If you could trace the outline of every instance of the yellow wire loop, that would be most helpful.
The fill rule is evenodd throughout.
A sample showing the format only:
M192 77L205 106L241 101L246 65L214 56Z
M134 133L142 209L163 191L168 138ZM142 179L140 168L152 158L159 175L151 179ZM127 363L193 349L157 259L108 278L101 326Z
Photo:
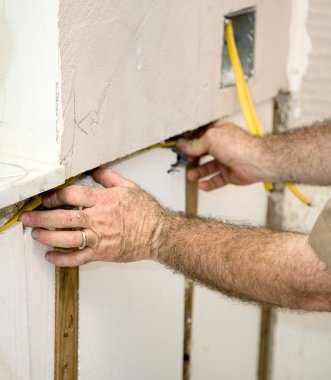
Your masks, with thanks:
M38 197L34 199L19 210L8 222L1 227L0 228L0 232L1 232L8 228L18 221L22 214L25 212L31 211L38 207L42 204L42 198L43 197L39 196Z
M18 221L24 212L32 211L34 210L41 205L43 201L42 196L38 196L24 206L6 223L2 226L0 228L0 232L1 232L8 228ZM57 187L53 190L58 190L63 189L82 177L82 175L79 175L74 177L67 180L64 184Z
M252 135L260 136L264 136L264 131L256 113L254 105L252 100L250 94L244 75L238 52L236 46L232 21L229 19L225 27L226 38L229 52L230 59L234 70L236 81L236 85L238 96L242 111L248 127L249 131ZM271 191L273 187L271 183L265 183L264 186L267 191Z

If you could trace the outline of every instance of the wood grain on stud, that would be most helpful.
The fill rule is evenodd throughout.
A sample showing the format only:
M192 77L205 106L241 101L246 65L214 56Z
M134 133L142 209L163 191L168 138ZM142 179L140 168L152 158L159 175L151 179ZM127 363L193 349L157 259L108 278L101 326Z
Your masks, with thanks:
M186 279L185 282L184 320L184 339L183 376L183 380L190 380L190 367L192 335L193 299L194 293L194 284L192 280ZM198 203L198 182L189 182L186 178L186 214L194 216L197 215ZM188 169L194 165L189 165Z
M55 380L73 380L78 378L78 299L79 277L79 267L74 268L56 268L56 309L55 354Z

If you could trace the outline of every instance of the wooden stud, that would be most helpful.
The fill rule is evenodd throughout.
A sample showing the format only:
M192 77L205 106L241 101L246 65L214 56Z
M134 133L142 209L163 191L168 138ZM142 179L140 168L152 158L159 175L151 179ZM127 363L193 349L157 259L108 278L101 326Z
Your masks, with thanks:
M261 310L260 338L258 368L258 380L269 380L271 373L271 367L274 323L274 310L269 306L263 306ZM284 185L273 184L273 192L269 195L267 215L267 226L276 229L281 229L283 217L283 201ZM288 121L289 99L289 94L281 91L275 100L274 109L273 132L275 133L283 131L287 129Z
M56 268L56 309L55 316L56 320L55 335L55 380L76 380L78 377L78 300L79 278L79 267L74 268Z
M193 301L194 293L194 282L189 279L185 279L185 285L184 326L184 339L183 376L183 380L189 380L190 378L191 350L192 334ZM197 182L190 182L186 180L186 215L196 216L198 207L198 189ZM192 167L193 165L189 165L188 169Z

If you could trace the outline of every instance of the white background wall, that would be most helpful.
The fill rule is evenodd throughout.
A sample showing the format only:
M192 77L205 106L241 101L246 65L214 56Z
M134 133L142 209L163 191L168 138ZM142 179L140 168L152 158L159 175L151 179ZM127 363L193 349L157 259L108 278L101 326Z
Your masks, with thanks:
M48 248L36 242L32 238L29 229L23 235L23 228L21 223L17 223L0 235L0 276L1 280L0 293L0 378L8 380L17 379L52 380L54 373L55 302L55 284L54 267L43 258Z
M110 379L123 380L135 379L154 380L180 380L182 372L183 340L184 283L182 277L153 262L145 261L129 264L95 263L80 268L80 299L79 322L80 326L79 343L79 371L81 380L106 380ZM114 170L135 181L155 196L165 205L176 210L183 210L185 206L185 182L184 171L167 174L170 165L176 161L176 157L172 152L159 149L138 155L113 166Z
M182 367L183 307L183 279L153 263L142 262L128 265L110 264L92 264L81 269L80 306L80 379L156 379L180 379ZM15 153L51 163L57 162L56 83L58 79L57 20L56 2L20 3L12 1L0 1L1 18L0 45L3 58L0 65L1 150L13 146ZM15 229L0 235L2 280L8 287L1 287L1 342L11 342L0 347L0 365L4 379L10 377L18 361L17 374L34 378L51 378L53 365L54 270L37 255L43 255L46 248L36 247L29 237L24 238L18 224ZM231 301L202 288L196 288L194 309L192 371L192 379L254 379L256 375L257 351L259 327L259 312L257 308ZM277 312L273 368L273 380L329 379L331 375L330 361L327 354L331 349L331 317L327 314L302 314ZM294 14L304 18L299 27L306 25L312 48L298 87L292 125L309 123L316 118L330 117L330 60L329 47L331 3L327 0L310 0L307 13ZM114 168L151 191L167 205L176 209L184 209L184 172L170 175L165 173L175 156L165 151L155 151L142 154L118 164ZM200 213L234 219L243 219L259 223L264 221L266 198L261 185L240 189L231 187L208 194L200 194ZM330 190L310 189L306 192L311 195L317 208L309 210L300 205L290 194L286 201L286 221L289 226L309 230L322 204L331 194ZM267 103L258 108L264 125L271 125L272 104ZM208 64L215 62L209 47L202 47L207 74L211 72ZM138 56L131 62L137 70L145 63ZM212 1L204 11L206 19L212 18ZM234 110L234 91L227 101ZM212 115L214 111L200 109L201 115ZM211 27L203 30L208 36L215 24L210 23ZM30 90L21 92L22 82ZM196 21L198 13L192 12L191 17ZM115 141L126 145L127 139ZM299 32L299 36L307 38L307 34ZM300 9L300 2L292 0ZM264 91L257 89L259 97ZM42 139L49 144L39 144ZM192 115L186 115L190 123ZM22 261L25 253L27 262ZM201 86L205 83L202 75ZM210 47L215 48L215 40ZM176 77L182 73L172 73ZM137 113L146 111L142 108Z
M331 28L329 20L331 12L331 3L327 0L292 0L292 24L290 37L290 46L291 52L288 69L290 87L293 92L290 127L303 126L310 126L313 122L331 118L331 99L329 92L331 81L330 71L331 63L330 48ZM331 379L331 363L328 354L331 350L331 315L327 313L300 313L280 311L276 315L275 338L273 349L274 353L272 380L308 380L313 379L322 380ZM285 204L285 225L289 228L305 232L309 232L325 202L331 197L331 189L326 187L303 187L304 192L311 198L314 207L310 208L304 206L290 194L286 193Z

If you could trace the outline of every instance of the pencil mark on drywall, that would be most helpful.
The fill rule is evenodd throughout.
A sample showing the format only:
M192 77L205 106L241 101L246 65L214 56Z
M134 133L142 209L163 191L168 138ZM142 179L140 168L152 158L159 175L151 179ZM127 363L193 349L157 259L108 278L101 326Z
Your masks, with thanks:
M87 136L88 132L82 128L81 124L90 116L91 112L88 112L80 121L75 124L77 128L78 127L84 134L86 134Z

